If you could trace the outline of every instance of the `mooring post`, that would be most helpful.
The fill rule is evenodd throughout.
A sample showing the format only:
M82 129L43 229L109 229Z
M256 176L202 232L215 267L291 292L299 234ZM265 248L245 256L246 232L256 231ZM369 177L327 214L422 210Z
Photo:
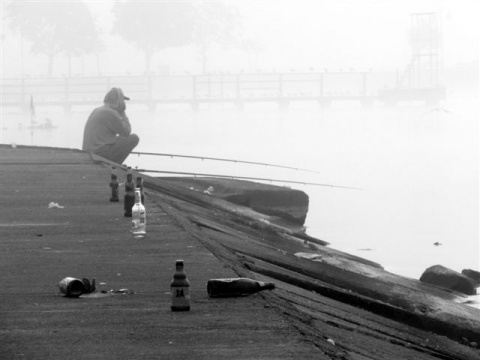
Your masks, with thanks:
M279 74L278 80L279 84L279 96L278 103L281 110L285 110L288 108L289 104L289 99L287 99L284 97L283 90L283 74Z
M25 79L23 76L21 79L21 97L20 102L21 106L24 110L29 108L27 107L29 106L25 106L24 108L23 104L25 104Z
M199 108L199 104L197 92L197 79L198 79L197 75L192 75L192 97L191 106L192 110L197 111Z
M280 73L278 78L279 84L279 94L280 98L283 98L283 74Z
M362 93L361 102L363 106L368 107L372 106L373 104L373 98L369 97L367 93L367 72L363 72L362 75L363 79L362 86Z
M319 96L322 97L324 96L324 75L321 73L319 73Z
M152 101L154 100L153 93L153 83L152 76L150 75L146 75L147 77L147 95L149 100Z
M240 89L240 74L237 74L236 77L236 97L237 99L241 98Z
M64 88L65 92L65 102L69 103L69 79L66 75L65 80L65 84Z
M364 96L364 98L367 94L367 73L365 72L363 72L363 77L362 92L362 96Z
M237 74L236 77L236 99L235 103L237 110L243 110L244 108L244 102L241 96L240 87L240 74Z

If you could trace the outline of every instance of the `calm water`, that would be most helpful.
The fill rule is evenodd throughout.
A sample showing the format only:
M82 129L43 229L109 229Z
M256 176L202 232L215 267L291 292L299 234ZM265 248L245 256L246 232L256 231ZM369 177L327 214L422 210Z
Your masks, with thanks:
M370 108L363 108L355 103L334 104L331 108L321 109L315 104L292 104L287 111L281 111L273 104L247 105L242 113L227 105L206 106L195 113L185 106L160 107L154 115L132 105L127 110L134 130L140 137L139 151L218 157L269 163L309 169L317 173L231 163L162 157L130 156L126 163L148 169L261 177L356 187L360 190L304 185L287 185L307 192L310 198L310 207L306 225L309 234L330 242L332 247L379 262L390 272L418 279L427 267L438 264L460 271L465 268L480 270L479 225L479 106L477 97L458 96L449 99L438 108L415 104L390 108L378 104ZM30 130L30 115L4 112L2 122L1 143L81 148L83 128L90 109L79 110L67 116L62 110L37 108L36 122L43 123L47 117L58 128Z

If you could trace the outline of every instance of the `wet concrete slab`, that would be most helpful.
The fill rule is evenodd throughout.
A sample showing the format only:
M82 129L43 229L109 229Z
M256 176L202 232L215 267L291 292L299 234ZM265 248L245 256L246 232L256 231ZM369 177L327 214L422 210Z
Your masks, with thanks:
M109 201L110 167L93 162L88 154L74 151L3 147L1 151L0 198L0 242L2 283L0 309L1 359L55 359L60 358L97 359L201 359L230 358L234 359L257 358L284 359L326 358L259 295L233 299L209 299L205 284L209 278L233 277L238 276L180 226L161 206L146 200L148 219L147 238L135 241L130 234L130 219L123 216L123 202L113 203ZM171 312L170 284L177 259L184 259L186 273L191 285L191 311L182 313ZM96 278L97 293L79 298L68 298L60 294L57 284L66 276ZM124 294L102 293L100 292L130 288L135 294ZM51 202L57 203L64 208L48 208Z
M323 243L271 222L271 218L247 208L159 179L146 177L147 238L134 240L130 232L130 219L123 216L123 202L113 203L109 201L110 162L77 150L0 146L0 244L2 284L0 288L0 359L52 359L70 357L85 359L217 359L228 357L235 359L451 359L462 360L479 359L480 351L474 343L480 331L475 327L480 317L473 309L455 304L456 295L428 287L417 289L417 283L385 272L380 265L326 248ZM212 299L207 296L206 283L209 278L244 276L277 283L276 289L241 298ZM171 298L169 286L177 259L184 259L187 276L191 284L191 312L175 313L170 310ZM58 282L66 276L96 278L97 292L77 298L65 298L58 290ZM298 253L312 253L325 261L312 261L294 256ZM458 320L459 327L440 329L449 319ZM120 169L120 182L125 178L125 171ZM48 207L53 202L60 206Z

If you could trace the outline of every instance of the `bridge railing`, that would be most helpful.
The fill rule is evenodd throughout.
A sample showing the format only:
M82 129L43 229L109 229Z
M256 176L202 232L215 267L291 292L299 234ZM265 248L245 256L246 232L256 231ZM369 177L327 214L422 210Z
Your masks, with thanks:
M1 106L28 108L31 96L33 96L36 105L62 106L69 110L72 106L102 104L105 93L112 87L120 87L132 99L131 104L142 104L152 109L163 103L189 103L193 105L200 103L234 101L240 102L255 101L274 101L315 100L319 101L344 100L352 100L369 101L378 96L382 89L395 87L396 77L394 72L389 73L357 72L340 72L274 73L210 74L206 75L150 75L96 76L44 78L2 78L2 93Z

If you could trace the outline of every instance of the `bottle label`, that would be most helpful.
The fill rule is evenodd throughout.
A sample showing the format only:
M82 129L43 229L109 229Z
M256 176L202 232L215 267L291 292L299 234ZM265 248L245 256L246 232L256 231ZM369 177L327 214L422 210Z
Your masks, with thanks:
M139 228L140 219L133 219L132 222L132 230L135 230Z
M171 287L172 301L172 307L181 308L190 306L190 300L189 287Z
M140 208L136 204L132 209L132 218L133 216L131 231L144 233L146 232L146 212L144 209Z

